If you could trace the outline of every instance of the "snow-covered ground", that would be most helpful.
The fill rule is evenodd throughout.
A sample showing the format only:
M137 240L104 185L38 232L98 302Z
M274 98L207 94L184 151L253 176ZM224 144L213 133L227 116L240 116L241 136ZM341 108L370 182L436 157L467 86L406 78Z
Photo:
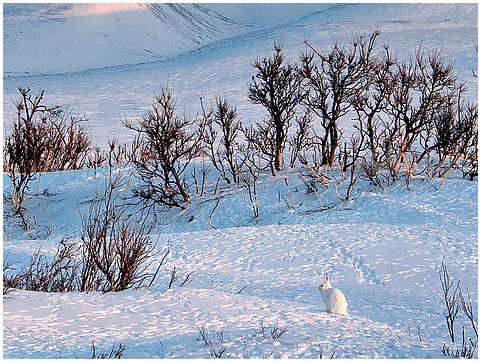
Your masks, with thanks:
M383 191L358 192L354 201L340 204L331 190L317 196L306 193L294 169L275 178L265 177L259 187L261 217L253 218L245 189L225 188L209 226L209 218L216 201L208 197L197 198L188 210L161 213L161 219L154 236L159 250L172 250L156 282L148 289L115 293L45 293L14 291L4 303L4 357L58 357L89 356L91 341L100 349L109 349L113 343L126 343L128 357L210 357L210 350L196 340L198 329L204 327L214 337L216 331L223 331L225 341L217 344L234 357L264 357L272 352L273 357L318 357L322 349L325 355L335 352L338 357L438 357L446 336L437 271L443 261L477 295L477 182L449 178L443 186L436 181L416 180L408 189L402 184L390 187ZM79 211L86 212L87 202L103 182L103 175L85 171L45 174L40 177L39 190L47 187L52 196L29 200L27 207L40 223L52 227L52 234L48 240L25 240L12 225L7 225L4 252L7 259L24 262L40 247L46 254L53 253L60 238L70 236L75 240L80 233ZM317 288L325 272L330 273L333 284L344 292L349 302L349 315L344 317L326 314ZM288 329L278 342L261 334L261 323L268 329L277 326ZM167 290L170 272L175 265L180 279L172 289ZM190 280L183 288L178 285L190 273ZM334 203L338 204L327 212L319 209Z
M444 260L450 271L471 289L477 313L477 183L454 177L442 184L436 180L415 179L408 187L401 182L381 190L360 182L351 201L342 204L331 189L308 195L299 177L299 170L292 169L275 176L263 175L259 183L260 217L254 219L246 189L221 184L219 207L211 196L195 197L189 209L164 211L152 235L160 252L171 250L152 287L115 293L43 293L14 290L4 302L4 357L69 358L90 357L92 341L102 353L121 342L127 344L126 357L207 358L226 347L224 357L266 357L316 358L320 355L342 357L441 357L441 344L448 342L437 271ZM37 76L15 76L4 74L4 122L13 118L11 99L18 84L46 90L46 94L60 103L73 102L76 111L89 115L94 141L103 146L110 136L130 137L119 125L121 116L136 117L147 108L154 92L167 81L178 96L177 104L188 113L199 112L197 99L200 94L211 100L223 93L237 106L244 123L261 119L262 111L247 101L247 83L252 72L249 62L269 51L274 39L282 39L289 56L296 57L305 38L321 47L350 35L379 28L402 57L421 44L427 48L441 47L445 55L455 60L461 78L467 80L469 93L474 99L477 85L470 75L477 63L472 43L477 39L477 5L376 4L352 5L345 4L308 13L301 9L290 16L276 16L266 23L260 14L248 30L229 38L224 34L199 49L157 63L125 65L92 70ZM27 200L25 207L41 228L50 227L51 235L45 240L30 240L18 227L16 220L4 220L4 258L23 264L39 249L52 256L60 239L78 240L81 230L79 211L83 213L104 183L103 171L84 170L43 174L34 182L34 190L49 193ZM325 272L330 273L333 285L343 291L349 303L349 315L339 316L327 314L317 289ZM245 28L246 15L233 6L211 5L211 10L231 20L235 29ZM203 327L214 342L209 348L196 339ZM180 278L171 289L166 289L171 271L175 266ZM268 334L276 326L287 330L277 341ZM214 188L215 176L211 173L207 189ZM16 9L11 22L22 22ZM8 178L4 175L5 193L9 192ZM178 285L191 272L189 283ZM12 73L32 71L18 67ZM71 14L68 6L58 12ZM140 62L135 56L127 61ZM34 16L43 16L37 9ZM10 50L6 42L6 57Z

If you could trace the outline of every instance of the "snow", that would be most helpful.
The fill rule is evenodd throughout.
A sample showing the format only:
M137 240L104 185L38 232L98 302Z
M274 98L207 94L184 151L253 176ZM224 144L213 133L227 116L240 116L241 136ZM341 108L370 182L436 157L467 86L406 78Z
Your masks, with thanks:
M217 229L208 228L208 218L215 201L197 198L188 211L164 212L154 238L161 256L168 247L171 251L157 281L149 289L103 294L14 292L4 303L4 352L6 357L60 357L88 356L91 343L108 350L112 343L126 343L128 357L208 357L211 351L196 340L199 328L204 326L209 333L224 331L226 352L237 358L262 357L274 350L273 357L317 357L321 350L343 357L436 357L446 337L437 272L442 261L476 294L477 276L477 183L449 178L443 186L436 181L416 180L408 190L405 185L392 186L384 191L366 192L347 204L341 204L330 210L319 213L319 200L314 195L306 196L295 171L285 171L284 177L289 177L294 199L304 198L304 205L292 211L284 202L277 201L277 189L287 196L284 179L265 176L260 187L260 220L252 218L246 190L232 190L223 199L211 222ZM39 189L47 186L54 195L45 200L29 200L28 209L33 211L37 219L55 228L48 240L25 240L13 226L7 227L13 234L5 239L4 254L13 260L25 262L39 248L52 255L61 236L79 237L80 229L77 205L85 212L85 202L96 190L90 171L84 171L41 175ZM332 284L346 295L349 305L349 315L345 317L327 314L317 287L327 271L331 276ZM260 336L260 323L269 328L277 325L288 329L278 341ZM180 279L171 290L167 290L170 272L175 265ZM321 195L322 202L334 201L334 195ZM190 280L184 288L178 285L190 273Z
M225 355L237 358L316 358L320 355L342 357L441 358L440 348L447 340L438 275L441 262L472 291L474 309L477 314L478 251L477 244L477 184L454 175L443 183L416 177L408 187L402 182L380 189L360 181L351 200L342 204L332 189L320 190L318 195L306 193L297 169L286 170L274 177L263 173L258 184L260 216L254 219L246 189L220 183L220 204L212 214L216 201L212 196L195 197L187 210L164 210L152 236L161 257L168 247L171 251L151 288L111 293L45 293L15 290L4 301L4 358L89 358L93 341L98 351L105 352L122 341L127 347L125 358L210 358L212 350L226 349ZM121 116L136 117L147 108L154 92L167 81L175 91L180 109L190 114L200 111L197 99L201 93L210 101L220 93L228 96L246 123L261 119L263 110L247 102L247 82L251 74L250 63L256 56L268 53L274 39L282 39L289 57L296 58L305 38L320 46L380 27L400 56L406 56L421 43L428 48L438 47L455 62L461 78L467 80L469 94L475 99L476 83L470 75L476 64L472 42L477 40L477 5L430 4L388 5L375 4L347 5L312 10L305 4L289 15L279 11L252 19L246 32L247 12L241 5L209 4L207 14L197 6L188 6L196 20L218 23L222 30L193 52L190 36L198 31L161 22L148 9L113 11L107 8L73 8L69 5L5 5L6 20L5 37L6 71L4 78L4 122L14 117L10 99L20 83L35 89L46 89L46 95L61 103L73 102L76 111L88 114L95 143L105 146L107 137L117 136L127 141L131 136L119 125ZM150 19L169 35L166 57L173 55L171 45L179 43L178 57L142 65L144 55L127 56L115 41L105 49L105 58L95 51L88 62L61 61L58 70L77 70L61 74L25 76L26 72L49 73L53 70L40 61L36 70L26 63L8 63L23 51L10 48L10 39L17 39L9 24L26 24L33 15L37 20L30 25L49 40L55 26L62 26L67 37L75 26L93 30L105 24L112 39L126 35L117 28L127 24L135 29L127 40L130 45ZM84 170L41 174L32 185L35 193L48 189L49 196L39 195L26 201L28 215L36 218L41 230L48 226L52 232L47 239L31 240L12 219L4 220L4 257L23 266L38 249L51 256L62 237L78 242L81 229L79 213L88 210L89 202L104 187L105 171ZM326 313L318 288L324 273L330 273L331 283L345 294L349 307L347 317ZM208 347L198 340L200 327L215 341ZM171 290L166 288L174 265L180 277ZM268 334L276 326L287 330L277 341ZM71 55L72 44L56 37L55 43L66 45L61 51ZM208 178L208 191L214 188L216 176L212 170ZM11 189L8 178L4 175L4 194ZM180 288L181 281L191 272L190 281ZM84 63L97 69L80 72ZM148 41L142 36L139 47ZM223 339L215 334L223 330Z
M234 22L214 12L194 4L38 4L27 7L5 4L5 35L4 39L5 65L5 75L60 73L129 64L158 61L199 47L210 42L240 33L247 27Z

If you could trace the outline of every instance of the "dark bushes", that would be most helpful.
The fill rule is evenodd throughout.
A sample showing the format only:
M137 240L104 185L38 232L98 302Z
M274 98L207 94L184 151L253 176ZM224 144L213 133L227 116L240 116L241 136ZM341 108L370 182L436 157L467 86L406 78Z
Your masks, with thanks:
M274 54L270 57L258 59L253 63L256 73L252 78L249 88L249 99L256 104L260 104L266 109L269 116L265 121L257 124L257 129L246 129L244 133L248 141L260 152L268 158L272 172L281 170L283 163L283 154L291 121L295 115L295 109L302 99L301 86L301 79L295 66L285 62L282 46L274 44Z
M134 196L140 197L148 205L158 204L173 207L185 208L185 204L191 199L189 188L184 174L186 169L194 157L198 155L202 147L203 133L203 124L197 124L197 119L177 115L173 98L169 90L164 89L157 95L148 112L136 125L126 122L127 127L137 132L141 143L140 149L144 157L132 161L143 184L133 189ZM198 129L191 129L197 125Z
M85 121L85 119L67 115L57 106L47 106L44 99L44 91L33 97L29 88L23 88L19 87L20 99L16 104L17 112L16 119L11 125L11 132L5 137L4 148L4 171L7 172L12 183L12 193L11 197L16 213L20 213L22 209L22 204L29 187L29 182L40 172L45 172L77 169L82 167L90 149L90 142L89 137L80 123Z
M74 244L63 239L59 244L53 258L49 258L39 250L34 254L25 269L9 275L7 271L13 268L8 263L4 263L3 290L5 295L13 289L22 289L34 291L53 292L65 292L77 290L79 262L76 258L78 247Z
M153 227L153 223L149 224L148 218L142 215L138 221L134 216L127 215L127 206L120 196L118 190L128 185L129 175L114 167L116 157L115 148L112 146L107 157L108 165L108 177L104 192L99 199L93 201L87 214L82 216L81 255L81 267L79 279L79 291L93 291L114 292L143 286L147 279L155 277L149 271L155 255L155 245L151 240L149 233Z

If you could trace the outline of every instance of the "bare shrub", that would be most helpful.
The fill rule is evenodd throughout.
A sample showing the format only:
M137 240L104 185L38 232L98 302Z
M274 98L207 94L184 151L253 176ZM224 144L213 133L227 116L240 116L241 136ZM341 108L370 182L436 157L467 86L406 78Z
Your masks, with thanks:
M197 327L199 335L195 339L209 349L211 357L218 358L228 358L232 355L230 354L226 356L225 353L227 349L224 345L226 342L224 336L224 331L214 331L210 333L206 330L205 326Z
M431 126L431 122L437 112L444 113L444 109L449 105L451 97L455 94L457 82L452 63L448 63L441 57L439 52L434 52L427 56L419 50L415 56L408 61L397 64L394 76L394 90L388 102L387 112L390 116L388 122L385 126L387 136L384 140L384 154L388 170L394 178L408 158L412 154L416 151L413 146L419 143L421 136ZM423 158L418 157L417 163Z
M199 196L203 196L204 195L206 191L206 187L207 177L211 170L211 169L205 161L205 157L202 157L202 162L199 173L197 171L198 169L196 164L194 163L192 167L192 171L191 173L194 185L195 194ZM199 179L199 174L200 172L200 182Z
M246 158L244 163L245 167L244 168L240 175L240 179L242 183L246 188L248 193L250 203L254 218L258 218L260 215L260 201L258 197L257 190L257 182L260 175L260 171L256 164L255 157L252 153L247 153Z
M268 163L267 166L271 171L272 175L275 176L276 143L276 132L274 127L269 120L264 120L260 122L256 122L255 127L251 126L242 128L244 136L248 143L247 147L249 152L256 152L256 156ZM256 165L256 168L261 168L261 165Z
M202 108L206 125L205 129L204 140L206 145L208 157L223 179L228 183L240 183L239 175L242 164L240 157L238 157L239 147L237 143L237 139L241 130L241 124L238 118L236 108L231 105L226 99L217 98L215 108L206 113L201 99Z
M468 289L466 289L466 295L463 294L460 287L460 280L453 280L450 276L446 266L443 262L439 274L445 309L445 316L446 324L451 344L450 345L444 344L441 350L444 356L459 358L475 358L477 355L478 340L477 323L473 314L472 303ZM470 337L466 335L466 329L464 325L461 325L461 345L457 340L456 326L459 319L459 312L462 311L467 319L474 335Z
M92 352L90 358L91 359L122 359L126 348L125 344L121 343L120 342L117 348L114 344L109 352L97 352L97 350L95 346L93 341L92 340L91 348Z
M91 203L88 213L81 215L82 226L81 245L81 252L82 268L80 272L79 291L93 291L114 292L143 286L150 279L150 286L157 275L158 270L152 274L150 268L157 252L149 234L155 223L150 221L147 214L127 215L128 204L121 197L119 190L128 188L131 176L117 163L115 148L111 146L107 159L107 175L105 188L98 198Z
M12 263L5 260L4 259L3 266L3 296L5 297L13 291L13 289L20 289L23 278L24 277L20 274L14 274L9 272L13 269L14 269Z
M34 254L25 269L14 275L8 276L4 273L4 288L15 288L33 291L50 292L62 292L75 291L77 288L77 278L79 267L79 260L76 258L78 249L76 245L63 239L58 246L56 252L51 259L39 250Z
M163 89L160 94L156 95L155 99L146 115L135 125L128 121L124 122L127 127L137 132L141 143L142 152L146 155L140 160L133 160L142 185L133 189L135 196L140 197L149 207L156 204L174 207L185 208L191 197L184 173L193 158L197 156L202 147L203 125L194 130L191 129L197 124L197 119L177 115L175 111L175 103L169 90Z
M327 357L329 358L327 359L332 359L336 358L335 351ZM322 349L319 356L320 359L324 359L324 352Z
M10 133L5 137L4 146L4 170L8 175L12 183L12 192L11 199L16 213L22 213L22 204L29 189L29 182L40 172L45 172L76 169L81 168L90 147L90 140L84 129L80 125L85 119L66 115L58 106L47 106L44 99L44 90L34 96L30 92L30 88L19 87L20 98L16 104L17 114L16 120L12 123Z
M254 145L258 146L258 150L268 156L272 160L273 166L272 170L280 171L283 164L283 153L286 142L288 130L295 113L295 109L302 97L301 92L301 80L294 65L285 62L282 46L278 44L274 44L274 54L270 57L258 59L252 64L257 72L252 78L249 88L249 99L256 104L260 104L265 107L270 117L261 124L256 125L260 129L256 132L252 131L248 133L248 138ZM267 140L266 138L272 139L270 147L265 147Z
M308 110L300 116L296 116L296 127L295 132L288 140L290 151L290 166L291 168L295 167L298 161L302 164L306 164L308 158L307 153L312 149L314 142L314 135L312 131L312 127L313 119L311 113L312 112Z
M82 233L81 238L82 268L80 278L80 291L90 291L99 290L105 292L114 292L142 286L147 280L155 277L157 273L151 274L149 270L156 252L149 233L152 228L146 217L136 220L126 215L126 206L119 203L119 195L115 192L115 188L124 186L126 181L120 173L113 175L110 167L109 180L104 193L99 199L91 204L88 214L82 216Z
M442 270L438 272L441 284L446 311L445 319L450 338L453 343L455 342L455 334L456 320L458 316L460 306L459 303L459 287L460 281L453 281L450 277L446 265L442 262Z
M261 322L260 330L260 334L265 338L270 338L275 341L279 340L282 335L287 332L287 328L285 327L280 327L277 323L273 325L273 326L269 328L265 327Z
M363 134L355 134L350 138L349 143L345 142L343 148L339 154L339 171L340 175L339 179L335 179L335 190L337 195L342 202L347 202L353 193L355 185L360 176L359 166L361 162L358 160L364 158L362 154L365 149Z
M394 83L393 79L396 60L392 54L389 45L385 43L382 55L371 57L362 86L357 88L350 100L355 114L355 122L354 126L360 138L364 139L369 150L370 158L365 164L370 179L377 177L379 168L381 143L384 131L381 121L387 117L386 110L390 96L394 90Z
M138 136L130 144L126 143L122 143L116 138L109 139L108 144L108 149L106 150L96 147L91 150L88 155L85 164L86 167L91 168L97 168L103 166L108 162L119 165L127 165L133 162L134 160L139 161L146 156L141 147L141 143Z

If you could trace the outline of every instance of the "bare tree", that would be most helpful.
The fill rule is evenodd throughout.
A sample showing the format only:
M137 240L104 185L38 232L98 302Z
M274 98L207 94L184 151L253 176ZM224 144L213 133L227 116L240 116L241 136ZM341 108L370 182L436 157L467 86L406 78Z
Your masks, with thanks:
M434 153L435 158L432 173L437 174L442 178L445 178L447 173L453 168L459 167L463 170L463 166L469 162L473 161L473 167L467 170L477 175L477 106L464 102L463 95L465 91L463 86L460 86L456 93L451 94L446 98L446 102L440 105L434 109L429 125L424 132L420 133L420 140L422 152L417 156L417 163ZM471 179L475 178L470 176Z
M273 157L274 170L278 171L281 170L283 163L283 153L291 121L295 114L295 108L299 104L302 97L301 92L301 79L295 67L285 62L282 46L278 44L274 44L274 53L271 57L267 57L254 61L253 66L257 72L252 78L249 88L249 97L251 101L256 104L260 104L266 108L269 116L259 132L251 132L250 136L256 136L261 138L274 136L273 145L273 152L270 148L260 147L259 151L264 152L268 152L269 157ZM254 144L267 143L260 140Z
M303 84L307 95L303 101L320 119L323 134L319 136L322 154L322 165L333 166L342 133L339 124L340 119L349 113L352 107L351 100L358 92L360 87L366 82L366 77L369 71L374 48L380 32L376 31L367 38L360 35L350 42L349 46L342 46L336 43L331 48L329 52L323 52L316 49L307 42L305 43L311 51L301 54L301 64L300 73L303 79Z
M241 130L241 124L238 118L237 111L226 99L217 98L215 109L206 112L201 100L204 118L206 122L204 141L206 145L208 155L213 165L219 172L222 178L228 183L239 183L239 173L242 165L238 156L239 146L237 143L237 139Z
M350 101L354 110L356 123L355 126L361 137L365 140L370 152L370 168L372 172L376 173L379 166L380 159L379 152L382 131L380 120L387 117L385 112L389 98L394 90L393 69L396 61L391 52L389 45L385 43L384 48L384 52L380 57L373 56L370 60L362 87L357 88Z
M390 116L390 122L385 127L390 133L384 142L392 144L386 157L387 166L393 175L399 171L408 154L414 152L413 145L419 142L421 136L431 124L431 120L435 117L436 112L443 109L449 103L449 99L456 93L457 79L452 64L445 62L438 51L431 53L428 57L418 50L415 57L406 62L397 64L394 79L394 90L389 100L389 105L387 111Z
M142 117L138 124L134 125L130 122L124 122L127 127L138 132L141 142L141 149L145 157L133 161L143 185L133 189L134 195L141 198L147 205L151 206L157 204L173 207L185 208L190 199L189 188L184 175L193 158L197 156L202 147L203 125L199 125L198 129L192 129L197 124L197 119L184 116L178 116L175 111L175 104L171 92L164 88L156 98L147 114Z
M308 110L300 116L296 116L296 129L294 134L290 137L288 141L290 149L290 166L291 168L295 167L297 160L302 164L307 164L307 153L312 149L314 141L314 136L312 132L312 127L313 119L310 111Z

